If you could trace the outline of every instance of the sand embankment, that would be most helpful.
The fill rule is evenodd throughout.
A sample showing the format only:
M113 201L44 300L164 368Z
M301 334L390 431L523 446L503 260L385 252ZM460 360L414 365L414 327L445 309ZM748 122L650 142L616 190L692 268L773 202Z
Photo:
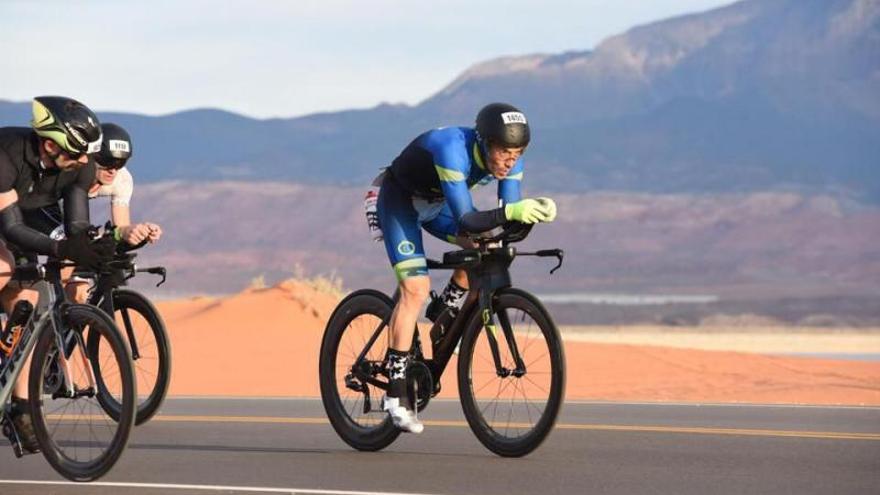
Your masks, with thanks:
M680 333L677 344L670 336L643 328L637 332L645 338L638 345L620 339L620 328L607 333L618 335L618 340L590 338L587 331L566 331L567 399L825 404L880 405L880 362L845 361L758 354L761 345L741 330L713 341L723 350L684 349L679 347L702 347L693 342L712 342L714 336ZM318 396L318 357L324 325L339 298L299 282L289 281L274 287L248 290L227 298L196 298L158 303L172 339L174 356L171 395L253 396ZM456 396L454 365L443 378L443 396ZM846 341L832 337L816 344L821 351L830 352L828 343ZM826 336L812 332L796 340ZM733 344L738 341L751 343L741 348ZM782 352L767 347L763 352Z

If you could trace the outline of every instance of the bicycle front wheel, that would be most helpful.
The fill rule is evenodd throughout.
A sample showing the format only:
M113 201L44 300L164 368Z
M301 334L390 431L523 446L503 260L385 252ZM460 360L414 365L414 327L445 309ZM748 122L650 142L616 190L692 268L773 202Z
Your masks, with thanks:
M140 293L130 290L118 289L113 291L114 316L116 324L129 344L139 393L136 417L136 425L143 424L155 415L165 398L169 387L171 368L171 346L163 321L154 305ZM99 402L112 417L118 417L121 406L112 393L103 393L98 396ZM99 361L97 370L99 390L107 391L103 384L102 372ZM100 354L100 339L89 343L93 353Z
M389 322L394 303L383 293L372 290L354 292L341 302L331 317L326 327L319 358L319 372L322 401L329 420L338 435L353 448L364 451L377 451L389 445L401 434L381 408L380 399L383 389L368 382L365 377L387 384L387 377L383 376L383 365L388 343ZM364 358L357 361L363 352Z
M129 352L113 323L105 313L94 307L79 304L67 306L61 317L59 332L48 328L42 334L33 354L29 379L29 398L35 433L44 455L52 467L63 476L74 481L92 481L104 475L118 460L125 448L134 422L136 403L136 385ZM98 402L99 391L95 378L96 364L100 361L106 389L121 406L118 419L111 417ZM101 343L102 352L98 355L91 354L85 342L93 339Z
M517 457L530 453L542 443L553 428L563 401L565 378L564 351L559 333L547 312L535 297L521 290L509 288L500 291L494 296L493 305L497 326L494 332L484 326L481 312L476 312L468 323L460 348L458 367L458 386L464 413L472 430L483 445L500 456ZM497 342L499 369L491 344ZM519 367L515 356L519 353Z

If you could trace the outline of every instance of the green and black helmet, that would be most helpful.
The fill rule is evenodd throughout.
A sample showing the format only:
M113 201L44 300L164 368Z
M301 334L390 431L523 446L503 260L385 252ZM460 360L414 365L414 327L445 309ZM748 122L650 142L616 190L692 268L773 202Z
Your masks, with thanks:
M81 103L70 98L57 96L41 96L33 99L33 118L31 125L39 136L53 141L65 151L72 155L93 154L100 151L102 139L100 124L96 115L87 107Z

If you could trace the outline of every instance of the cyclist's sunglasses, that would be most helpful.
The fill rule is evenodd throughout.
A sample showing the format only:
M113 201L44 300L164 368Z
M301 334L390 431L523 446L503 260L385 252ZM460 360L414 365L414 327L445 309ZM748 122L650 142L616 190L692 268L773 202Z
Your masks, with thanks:
M73 151L62 148L62 151L72 160L78 161L82 156L87 154L86 152L78 151Z
M72 160L78 160L84 155L94 154L100 151L100 141L88 143L87 149L83 151L77 150L72 150L56 142L55 144Z
M109 161L98 159L96 159L96 162L99 167L106 169L110 169L117 170L125 167L127 162L127 158L115 158Z

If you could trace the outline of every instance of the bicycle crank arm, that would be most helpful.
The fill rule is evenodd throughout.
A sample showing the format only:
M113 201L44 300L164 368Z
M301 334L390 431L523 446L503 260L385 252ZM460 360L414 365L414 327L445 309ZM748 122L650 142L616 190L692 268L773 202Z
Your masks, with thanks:
M55 399L62 398L73 399L85 397L88 398L94 398L96 395L95 391L93 387L82 389L75 389L72 393L68 391L60 391L52 394L52 398Z
M367 414L371 412L372 407L370 394L368 385L364 384L363 387L364 402L363 409L363 414Z
M22 458L26 453L22 445L21 439L10 418L9 418L7 413L2 419L2 432L9 441L13 449L16 458Z

